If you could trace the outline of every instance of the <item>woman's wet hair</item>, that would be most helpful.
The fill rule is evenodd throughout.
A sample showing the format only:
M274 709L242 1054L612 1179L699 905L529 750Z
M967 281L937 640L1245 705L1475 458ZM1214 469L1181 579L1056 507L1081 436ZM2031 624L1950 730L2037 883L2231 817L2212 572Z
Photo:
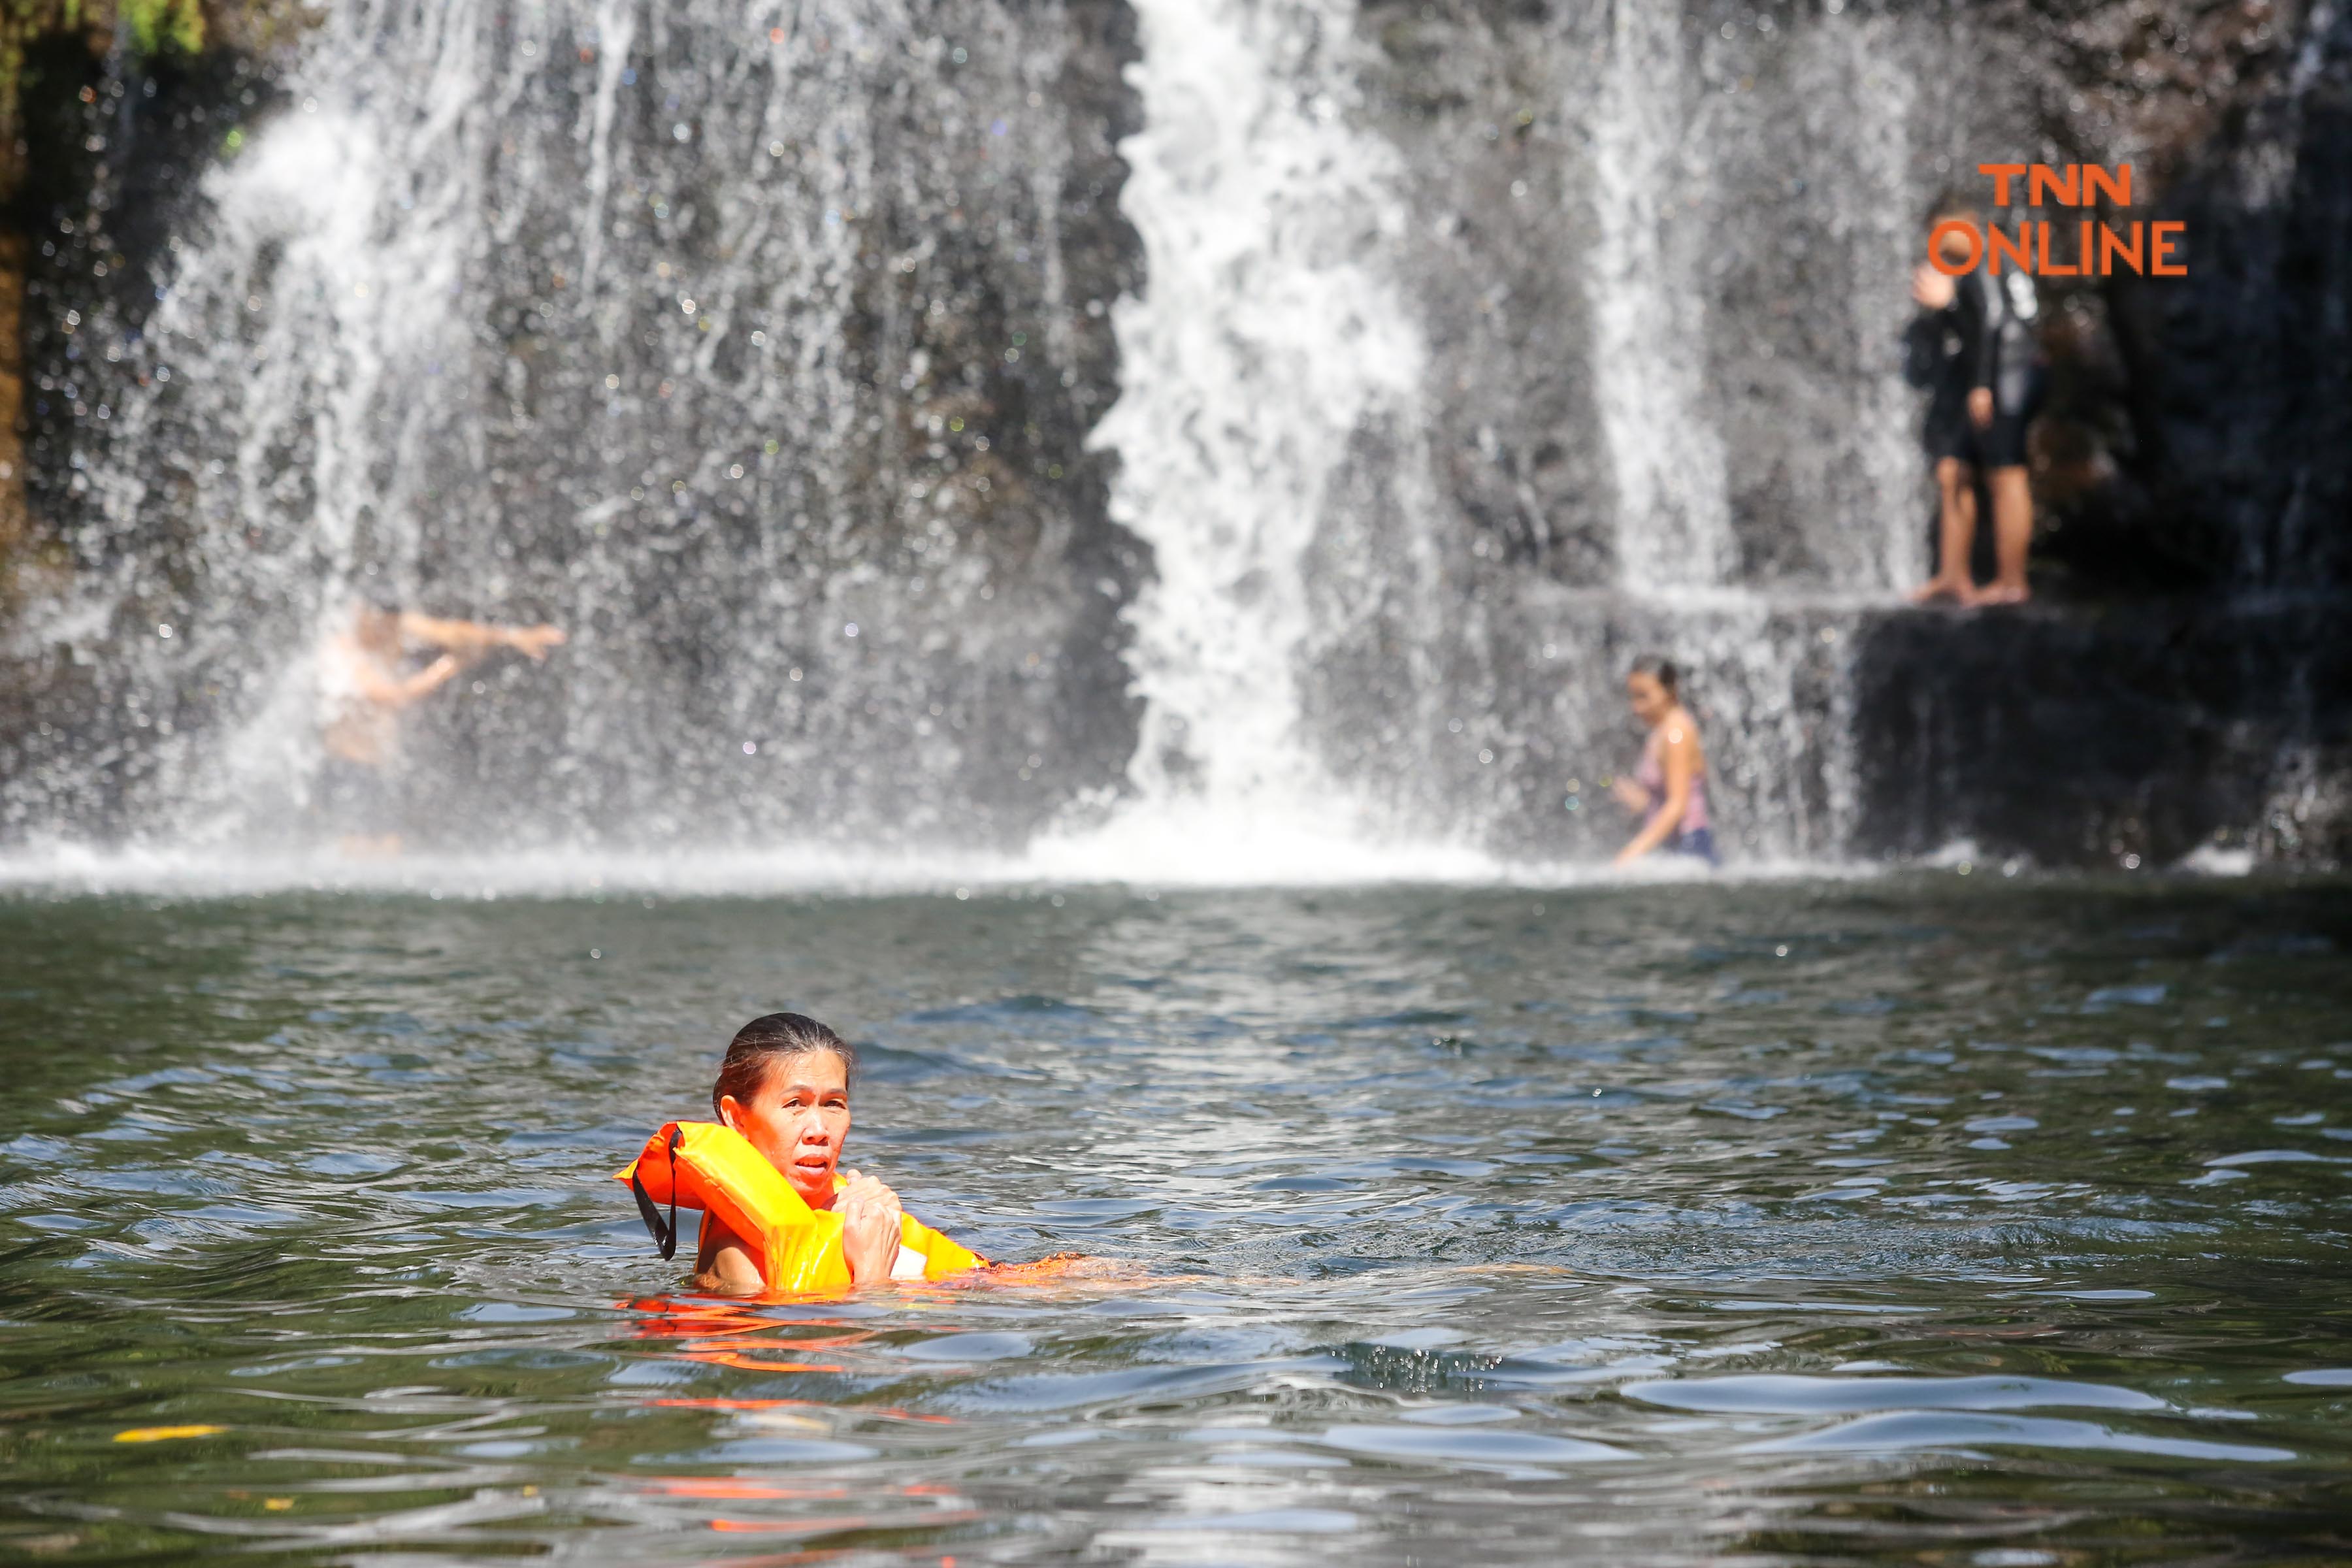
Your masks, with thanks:
M1646 675L1656 680L1669 698L1678 699L1680 672L1674 661L1656 656L1645 656L1635 660L1628 675Z
M845 1079L855 1078L858 1060L855 1047L824 1025L803 1015L785 1012L762 1016L743 1026L730 1043L710 1096L714 1116L728 1095L747 1105L763 1089L775 1068L805 1055L830 1051L841 1060Z
M1947 221L1963 221L1981 226L1982 219L1978 205L1969 197L1955 192L1948 192L1939 195L1928 210L1922 226L1931 235L1937 226Z

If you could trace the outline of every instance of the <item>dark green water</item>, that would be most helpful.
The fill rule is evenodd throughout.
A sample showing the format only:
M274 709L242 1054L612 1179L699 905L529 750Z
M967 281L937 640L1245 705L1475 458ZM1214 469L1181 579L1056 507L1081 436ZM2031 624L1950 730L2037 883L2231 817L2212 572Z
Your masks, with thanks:
M182 902L15 896L0 905L0 1018L12 1109L0 1135L0 1560L572 1563L1892 1563L1975 1565L2341 1561L2352 1556L2352 890L2339 885L1999 885L1940 878L1852 884L1528 892L1171 893L566 902L300 896ZM719 1047L744 1017L783 1005L816 1013L868 1047L850 1151L928 1219L1003 1258L1083 1247L1155 1278L1052 1289L923 1290L744 1310L682 1298L610 1173L660 1119L698 1110ZM122 1432L177 1426L219 1431L126 1443Z

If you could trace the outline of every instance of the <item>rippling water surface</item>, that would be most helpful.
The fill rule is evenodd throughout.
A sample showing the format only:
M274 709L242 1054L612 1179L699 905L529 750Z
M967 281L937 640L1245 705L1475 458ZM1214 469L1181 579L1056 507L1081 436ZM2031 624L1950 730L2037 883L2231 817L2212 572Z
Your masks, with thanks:
M285 896L200 901L16 896L0 907L0 1031L13 1089L0 1147L1 1559L169 1563L262 1551L274 1561L1467 1563L1881 1562L1978 1564L2339 1560L2352 1550L2352 1310L2345 1301L2352 1157L2352 890L2339 886L1985 886L1951 878L1830 886L1291 894L1047 889L955 897L546 900ZM660 1119L698 1113L731 1028L782 1005L832 1020L867 1049L850 1162L885 1175L920 1215L999 1258L1074 1248L1133 1265L1132 1277L1045 1288L905 1289L830 1302L750 1306L685 1296L610 1174Z

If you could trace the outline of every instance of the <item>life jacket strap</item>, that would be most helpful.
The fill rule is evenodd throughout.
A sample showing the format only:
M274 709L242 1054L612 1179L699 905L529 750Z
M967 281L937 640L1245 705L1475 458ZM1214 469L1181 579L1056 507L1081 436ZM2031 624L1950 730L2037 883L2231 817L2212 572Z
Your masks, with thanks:
M667 1262L674 1258L677 1240L677 1180L674 1163L676 1152L683 1141L683 1130L674 1124L670 1130L666 1152L672 1162L669 1206L667 1224L644 1187L641 1177L633 1170L630 1184L644 1223L657 1247L660 1258Z

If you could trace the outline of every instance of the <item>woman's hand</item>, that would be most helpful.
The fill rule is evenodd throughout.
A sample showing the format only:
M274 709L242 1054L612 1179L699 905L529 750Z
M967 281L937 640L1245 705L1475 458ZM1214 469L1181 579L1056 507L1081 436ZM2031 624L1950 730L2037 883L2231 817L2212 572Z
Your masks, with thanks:
M509 647L539 662L543 662L551 647L564 643L567 639L564 632L550 624L525 628L509 628L501 636Z
M1912 277L1912 296L1916 303L1927 310L1939 310L1949 307L1957 295L1953 278L1938 269L1932 263L1923 262L1915 268Z
M1676 837L1687 815L1700 760L1695 730L1687 716L1677 708L1662 721L1663 789L1641 830L1620 851L1613 863L1621 867L1633 862ZM1645 807L1654 797L1646 791L1643 797Z
M465 669L465 662L453 654L444 653L423 668L394 684L377 683L384 690L369 690L367 694L387 706L397 709L410 706L453 679Z
M1968 402L1968 410L1972 423L1980 429L1989 428L1993 421L1995 414L1994 396L1990 387L1976 387L1969 392Z
M1621 777L1612 783L1612 791L1614 797L1626 810L1638 814L1648 813L1653 803L1650 793L1634 780Z
M842 1216L844 1254L855 1284L886 1282L890 1279L901 1242L901 1205L894 1191L875 1178L850 1171L847 1186L835 1198L834 1212Z

